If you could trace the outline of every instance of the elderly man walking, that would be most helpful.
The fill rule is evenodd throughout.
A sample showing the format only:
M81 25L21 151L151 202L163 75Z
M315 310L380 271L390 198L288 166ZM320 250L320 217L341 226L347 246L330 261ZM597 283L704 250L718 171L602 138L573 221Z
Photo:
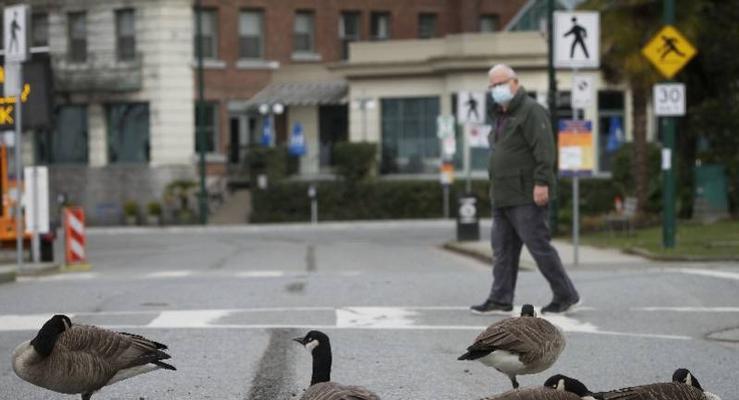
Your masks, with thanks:
M563 267L560 257L550 242L547 206L554 177L553 169L555 157L554 143L547 111L525 92L512 68L505 65L496 65L489 72L489 89L495 105L491 115L493 129L489 138L491 151L489 169L491 188L493 223L491 238L494 255L492 288L486 301L469 309L476 314L485 314L509 312L512 308L522 246L526 246L536 262L539 269L548 282L553 293L552 301L542 308L542 313L564 313L572 310L580 301L579 295Z

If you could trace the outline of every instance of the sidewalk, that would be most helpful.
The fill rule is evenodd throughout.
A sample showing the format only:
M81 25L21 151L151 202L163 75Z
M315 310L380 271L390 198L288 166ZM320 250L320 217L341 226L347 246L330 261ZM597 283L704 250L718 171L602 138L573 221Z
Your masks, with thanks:
M60 265L57 263L24 263L21 271L18 271L16 264L8 264L0 265L0 283L12 282L15 281L18 276L30 276L41 275L60 271Z
M622 253L618 250L596 248L589 246L579 245L579 266L615 265L642 264L652 262L639 256L629 255ZM486 241L458 242L452 241L444 244L443 247L447 250L472 257L487 263L492 263L492 259L493 255L490 243ZM565 266L572 266L574 258L573 250L573 246L570 242L559 240L552 240L552 244L557 250L562 261ZM536 265L530 253L524 246L521 256L520 268L530 270L536 269Z

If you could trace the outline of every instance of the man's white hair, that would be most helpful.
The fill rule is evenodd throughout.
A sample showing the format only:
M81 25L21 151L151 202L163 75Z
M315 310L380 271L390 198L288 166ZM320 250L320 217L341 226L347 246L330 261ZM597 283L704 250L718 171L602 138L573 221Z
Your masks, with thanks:
M513 79L517 79L516 73L515 72L510 66L503 64L497 64L491 68L488 73L489 77L490 76L495 72L499 71L503 71L507 76L509 78Z

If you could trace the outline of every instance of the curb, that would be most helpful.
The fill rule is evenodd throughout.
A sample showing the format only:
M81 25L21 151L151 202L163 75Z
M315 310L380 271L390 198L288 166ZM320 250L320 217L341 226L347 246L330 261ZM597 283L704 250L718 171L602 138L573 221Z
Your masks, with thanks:
M17 276L17 272L15 266L11 266L13 267L0 267L0 284L5 283L13 282L15 281Z
M485 253L466 247L458 242L451 241L453 242L447 242L440 246L442 249L465 256L469 257L482 262L489 266L491 266L493 262L493 256ZM535 265L534 265L526 260L520 260L519 265L519 270L535 270Z
M645 249L637 247L628 247L620 250L625 254L636 255L655 261L686 262L702 262L739 261L739 257L712 257L700 256L678 255L671 255L657 254Z
M33 276L46 275L59 272L60 270L60 264L52 263L45 263L43 264L24 264L24 268L18 271L18 276Z

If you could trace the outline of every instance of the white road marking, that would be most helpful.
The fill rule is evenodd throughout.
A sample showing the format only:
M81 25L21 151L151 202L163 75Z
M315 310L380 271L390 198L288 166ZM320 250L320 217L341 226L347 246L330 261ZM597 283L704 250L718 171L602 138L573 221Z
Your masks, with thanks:
M223 317L230 315L233 312L229 310L184 310L180 311L165 311L145 326L152 328L200 328L212 326L214 322Z
M258 271L247 271L239 272L235 274L236 277L245 278L267 278L282 277L286 276L286 272L278 270L266 270L262 271L256 270Z
M418 324L420 317L425 316L419 311L448 310L458 310L463 307L450 307L436 306L427 308L421 307L294 307L196 310L178 310L156 311L151 310L131 311L93 312L67 313L71 316L142 315L152 315L154 319L143 325L100 325L112 329L270 329L289 328L387 330L407 330L440 331L453 330L480 331L488 327L479 325L440 325ZM281 313L286 311L297 312L334 312L335 322L329 325L257 323L242 324L226 323L218 323L225 318L240 313ZM691 340L689 336L646 333L603 331L590 322L584 322L570 316L545 316L543 317L559 327L565 332L615 336L620 336L677 340ZM39 329L52 313L29 315L0 315L0 331L34 331Z
M632 308L632 310L637 311L644 311L651 312L656 311L679 312L687 312L710 313L730 313L739 312L739 307L642 307L640 308Z
M68 272L64 273L60 273L51 275L33 276L22 276L17 278L17 282L44 282L65 281L84 280L88 280L96 278L100 276L100 273L89 272L77 273Z
M739 280L739 273L733 272L714 270L702 269L686 268L682 268L677 271L685 274L689 274L705 276L717 278L735 280Z
M171 270L167 271L163 271L155 272L147 274L142 277L143 279L152 278L177 278L190 276L194 274L194 271L186 270Z

